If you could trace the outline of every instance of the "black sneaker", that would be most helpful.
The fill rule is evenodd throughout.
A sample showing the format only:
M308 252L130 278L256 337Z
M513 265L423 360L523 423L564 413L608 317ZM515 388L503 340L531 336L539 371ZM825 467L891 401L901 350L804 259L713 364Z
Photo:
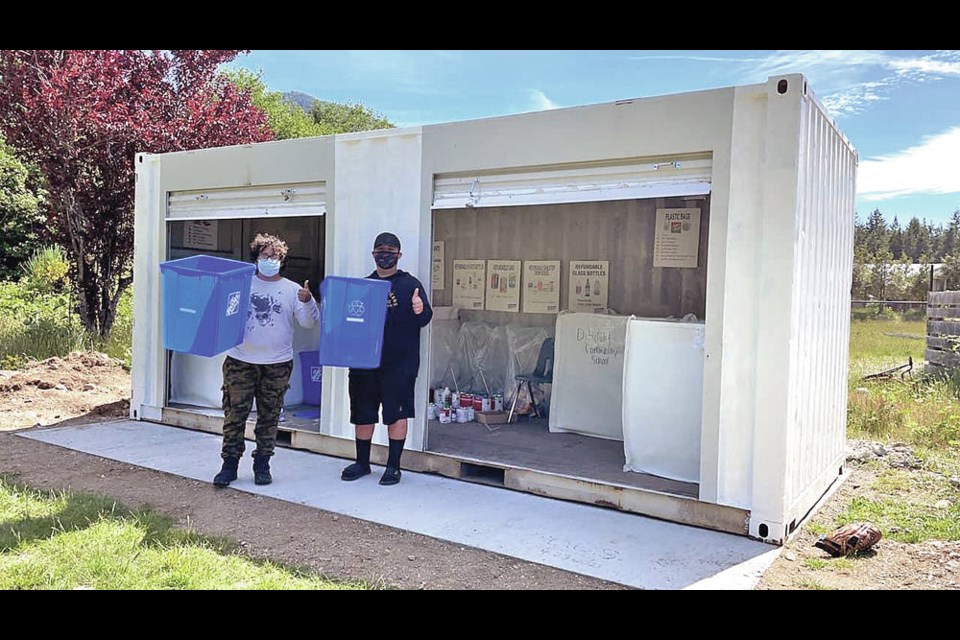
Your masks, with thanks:
M387 467L378 483L385 486L399 484L401 477L401 473L400 469L392 467Z
M341 479L345 481L353 481L371 473L371 469L369 465L362 465L359 463L354 463L342 470Z

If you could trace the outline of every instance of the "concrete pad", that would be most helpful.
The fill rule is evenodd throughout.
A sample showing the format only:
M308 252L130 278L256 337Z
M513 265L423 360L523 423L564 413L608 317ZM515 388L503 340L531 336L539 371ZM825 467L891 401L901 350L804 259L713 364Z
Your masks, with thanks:
M405 470L400 485L384 487L377 484L383 467L375 467L372 474L350 484L340 480L340 471L349 462L324 455L279 447L271 466L275 483L262 487L254 484L249 450L241 465L239 478L230 488L305 505L642 589L752 589L781 549L739 536L646 518L642 516ZM23 432L20 436L119 461L203 481L211 481L219 467L220 436L158 424L127 420Z

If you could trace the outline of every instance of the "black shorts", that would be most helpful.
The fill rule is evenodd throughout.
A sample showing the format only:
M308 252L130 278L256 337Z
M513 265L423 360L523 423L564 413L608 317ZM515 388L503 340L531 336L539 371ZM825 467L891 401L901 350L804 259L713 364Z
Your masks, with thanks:
M415 417L414 401L417 372L396 371L377 369L373 370L349 370L350 421L355 425L378 424L381 405L382 405L382 423L388 426L401 419Z

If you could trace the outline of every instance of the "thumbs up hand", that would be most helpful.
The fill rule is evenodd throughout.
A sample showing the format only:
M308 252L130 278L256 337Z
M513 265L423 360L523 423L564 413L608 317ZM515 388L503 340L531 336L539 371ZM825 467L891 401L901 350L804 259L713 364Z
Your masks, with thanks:
M419 288L416 288L413 293L412 300L412 309L415 315L420 315L423 311L424 307L424 303L419 294Z
M312 297L308 286L310 281L305 280L303 286L298 292L298 299L302 302L308 302Z

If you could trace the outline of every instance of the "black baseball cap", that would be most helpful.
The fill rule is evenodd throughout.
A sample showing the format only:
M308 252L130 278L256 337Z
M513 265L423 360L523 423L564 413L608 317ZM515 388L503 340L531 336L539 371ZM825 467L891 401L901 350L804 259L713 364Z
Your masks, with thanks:
M395 234L388 232L383 232L378 234L374 242L373 248L380 246L393 246L400 250L401 246L399 238Z

